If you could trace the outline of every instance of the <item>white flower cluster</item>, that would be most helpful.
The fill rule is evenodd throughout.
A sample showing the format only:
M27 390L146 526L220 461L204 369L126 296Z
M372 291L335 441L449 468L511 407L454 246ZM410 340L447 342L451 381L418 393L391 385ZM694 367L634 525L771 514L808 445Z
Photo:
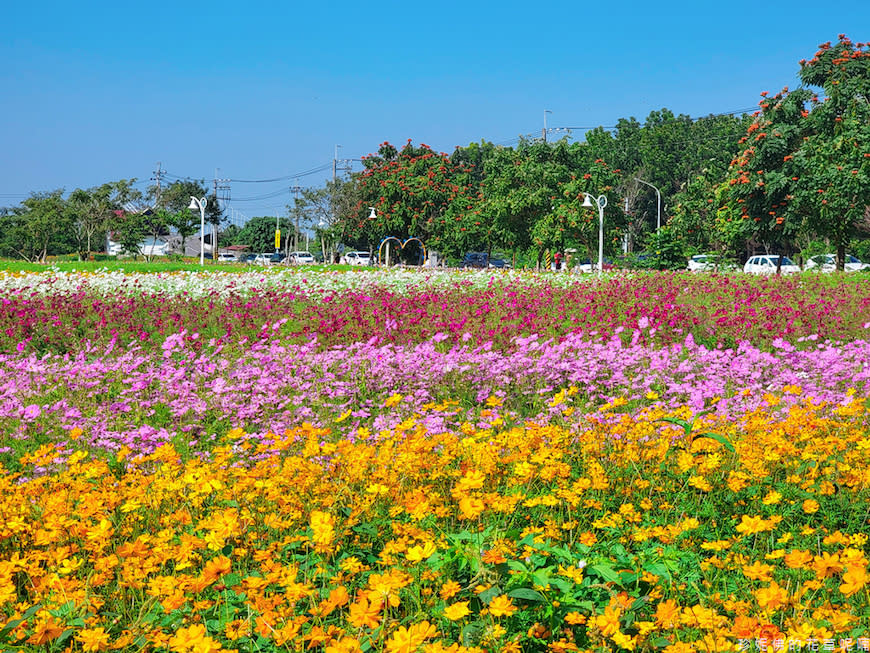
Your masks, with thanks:
M197 271L138 273L110 270L99 270L95 272L65 272L53 267L45 271L34 273L12 273L0 271L0 296L23 293L47 294L84 292L97 295L140 294L183 295L192 299L207 297L248 294L265 291L289 291L303 293L339 293L347 291L359 292L379 288L399 293L454 288L477 290L493 286L504 287L517 282L527 285L565 285L582 282L583 277L509 270L422 270L411 268L394 268L386 270L345 271L307 270L296 268L264 269L239 272L225 271Z

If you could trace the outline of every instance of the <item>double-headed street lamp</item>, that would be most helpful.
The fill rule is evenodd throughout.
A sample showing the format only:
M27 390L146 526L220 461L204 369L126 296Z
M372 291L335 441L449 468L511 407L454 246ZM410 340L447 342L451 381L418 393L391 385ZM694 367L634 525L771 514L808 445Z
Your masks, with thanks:
M583 192L584 198L583 207L591 208L597 205L599 212L599 240L598 257L599 261L598 272L599 278L602 274L603 270L603 255L604 233L603 229L604 217L604 209L607 204L607 199L605 195L602 195L597 198L588 193Z
M657 199L657 230L661 227L661 197L659 189L652 184L638 178L634 178L638 182L644 184L652 188L656 191Z
M205 215L205 211L207 203L207 199L205 196L198 200L195 196L191 196L191 201L188 208L191 210L199 209L201 216L201 228L200 251L200 266L204 265L204 235ZM213 253L213 260L214 258L214 251Z

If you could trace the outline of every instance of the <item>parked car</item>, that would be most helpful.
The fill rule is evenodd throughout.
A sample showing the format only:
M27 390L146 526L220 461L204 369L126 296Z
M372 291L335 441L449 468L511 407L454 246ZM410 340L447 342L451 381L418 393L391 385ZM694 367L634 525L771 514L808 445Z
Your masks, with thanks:
M460 267L465 268L488 268L489 259L488 254L484 252L468 252L464 257L460 264Z
M256 255L252 262L255 265L271 265L271 258L274 254L261 253Z
M596 272L598 269L598 263L597 259L594 261L586 257L571 269L583 273L587 273ZM610 259L604 256L603 263L603 270L607 271L615 270L619 267Z
M366 266L371 264L371 257L369 252L359 251L352 251L344 254L340 261L341 263L349 265L360 266Z
M689 266L688 268L689 272L702 272L706 270L713 270L713 257L705 254L694 254L696 255L689 259Z
M508 269L512 268L511 263L501 258L490 258L488 264L488 268L501 268Z
M754 274L763 274L767 275L776 273L780 255L775 254L771 255L758 255L750 257L744 265L744 272ZM795 264L787 256L782 256L781 265L781 274L792 274L801 272L800 267Z
M253 253L248 253L250 254L246 254L242 259L242 262L248 264L253 264L258 255Z
M315 259L313 255L306 251L291 252L288 258L291 262L295 264L315 264Z
M700 254L691 257L688 262L688 270L693 272L712 271L718 270L721 271L736 270L737 268L735 264L723 258L717 254Z
M836 256L833 254L824 254L811 257L805 265L805 269L820 272L833 272L836 268ZM844 271L848 272L865 270L870 269L870 264L861 262L857 257L847 254L844 267Z
M233 253L225 252L218 255L218 262L227 262L232 263L239 262L237 258Z
M274 253L269 256L269 264L281 264L285 263L287 259L284 254L280 253Z

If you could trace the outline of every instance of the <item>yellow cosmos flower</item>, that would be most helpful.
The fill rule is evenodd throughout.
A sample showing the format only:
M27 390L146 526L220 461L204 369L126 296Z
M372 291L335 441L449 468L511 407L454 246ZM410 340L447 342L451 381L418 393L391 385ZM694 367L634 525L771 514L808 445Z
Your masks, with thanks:
M768 611L775 611L787 605L789 600L789 595L787 590L779 586L776 582L772 582L769 586L756 590L754 593L756 600L761 608Z
M470 611L468 607L470 601L461 601L452 604L444 609L443 614L446 618L452 621L456 621L470 614Z
M741 523L736 526L736 531L745 535L750 535L767 531L772 530L774 526L773 520L767 520L759 516L753 516L743 515L741 519Z
M439 593L439 595L443 600L447 600L453 597L460 591L461 587L458 582L450 580L444 583Z
M432 554L436 552L437 548L433 542L427 542L421 545L417 545L409 548L405 553L407 559L412 562L419 562L429 558Z
M803 511L808 514L813 514L819 511L820 506L817 500L812 499L808 499L802 502L802 507Z
M387 398L384 404L385 407L390 408L395 406L401 402L403 398L401 394L395 393L388 398Z
M842 577L843 582L839 588L841 593L846 597L850 597L862 590L867 585L870 580L866 567L863 565L849 565Z
M805 550L793 550L785 555L784 559L785 563L789 568L796 569L804 568L812 561L813 557L809 551Z
M386 647L388 653L415 653L420 646L428 639L437 636L438 632L436 628L427 621L423 621L408 628L404 627L399 627L387 642Z
M774 505L780 502L782 498L782 494L772 489L764 498L761 502L765 505Z
M103 651L107 649L109 644L109 635L102 626L95 628L86 628L79 631L75 638L82 644L83 651L90 653L90 652Z
M492 599L488 606L490 612L494 617L509 616L516 612L517 608L513 604L511 599L503 594Z
M317 549L323 549L328 548L331 543L334 536L334 517L329 513L317 510L311 512L310 521L310 527L312 531L312 539Z
M744 565L742 568L742 572L745 577L751 580L758 580L766 582L772 580L772 575L773 567L762 563L759 560L750 565Z
M476 497L464 496L459 502L459 508L464 518L471 520L475 519L485 510L485 505L483 501Z
M480 488L484 485L485 475L476 469L465 474L458 482L456 488L457 491L466 492Z

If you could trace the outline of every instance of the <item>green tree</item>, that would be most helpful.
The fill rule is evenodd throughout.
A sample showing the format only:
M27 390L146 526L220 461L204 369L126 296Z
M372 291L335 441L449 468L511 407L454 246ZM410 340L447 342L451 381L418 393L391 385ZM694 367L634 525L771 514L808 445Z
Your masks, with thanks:
M208 194L204 180L183 179L174 181L167 186L158 190L157 185L149 187L148 195L156 209L163 209L172 215L167 221L168 225L177 231L182 240L181 246L182 252L186 251L186 239L200 231L201 217L198 210L192 211L188 208L192 197L200 199ZM213 223L213 198L207 198L206 220L209 224Z
M2 219L2 239L0 243L3 253L31 261L45 262L53 241L69 233L71 221L61 189L50 192L34 193L22 202L20 206L6 214Z
M770 97L764 92L759 112L741 140L745 148L732 162L718 212L717 226L730 240L784 247L802 233L809 232L830 240L837 249L838 268L843 269L846 243L861 233L870 203L870 154L866 149L870 138L870 55L867 44L854 44L842 35L837 45L823 44L813 60L801 62L801 80L806 85L790 93L787 88ZM820 87L826 97L822 100L810 86Z
M413 236L422 239L427 246L442 252L458 251L457 238L452 234L466 231L472 223L479 222L475 227L482 227L481 218L474 219L475 199L471 194L471 167L464 163L454 163L446 154L433 152L425 143L415 147L410 140L400 151L389 143L382 143L377 154L364 158L365 170L356 177L358 197L355 213L347 216L350 223L345 233L352 239L375 244L390 235L403 240ZM371 206L376 210L374 219L369 219Z
M275 238L276 218L268 216L250 218L235 238L235 244L247 245L254 252L268 253L275 251ZM290 234L292 227L288 218L279 218L278 223L282 234Z
M810 110L802 122L803 139L794 155L795 181L793 192L793 203L797 211L806 218L809 228L818 235L829 239L836 249L837 269L844 270L846 247L850 240L866 233L870 216L870 44L854 43L842 34L835 45L824 44L810 61L801 62L800 78L805 85L823 91L824 100L813 94L809 101Z

